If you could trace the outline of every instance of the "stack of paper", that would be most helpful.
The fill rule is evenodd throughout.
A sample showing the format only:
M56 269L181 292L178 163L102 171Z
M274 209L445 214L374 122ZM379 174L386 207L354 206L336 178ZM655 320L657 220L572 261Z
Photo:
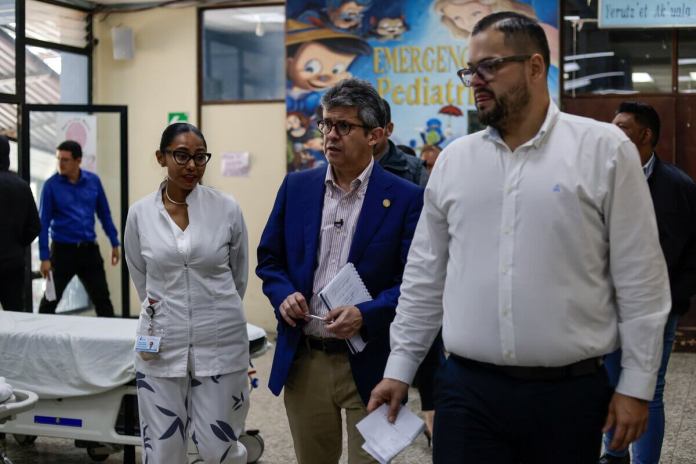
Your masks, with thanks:
M51 269L45 282L45 297L47 301L55 301L57 297L53 277L53 273Z
M342 306L353 306L368 301L373 300L353 264L349 262L345 265L327 285L320 291L318 295L326 307L330 310ZM352 354L360 353L365 348L366 343L358 333L346 341Z
M388 405L383 404L356 425L359 431L365 440L363 448L381 464L387 464L400 452L412 443L418 435L423 432L425 424L422 420L405 406L400 408L396 421L392 424L387 420Z

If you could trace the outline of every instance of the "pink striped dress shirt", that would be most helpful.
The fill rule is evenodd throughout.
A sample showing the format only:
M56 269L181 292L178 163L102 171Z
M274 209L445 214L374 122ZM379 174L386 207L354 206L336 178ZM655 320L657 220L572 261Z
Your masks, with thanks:
M309 305L310 313L322 317L326 315L329 311L318 296L319 292L327 285L347 262L352 241L375 160L371 160L369 164L357 178L351 182L349 191L345 191L339 187L335 180L331 166L327 170L325 181L326 187L324 197L318 255L318 265L314 273L313 292ZM327 331L323 322L312 318L304 327L304 333L308 335L325 338L335 337Z

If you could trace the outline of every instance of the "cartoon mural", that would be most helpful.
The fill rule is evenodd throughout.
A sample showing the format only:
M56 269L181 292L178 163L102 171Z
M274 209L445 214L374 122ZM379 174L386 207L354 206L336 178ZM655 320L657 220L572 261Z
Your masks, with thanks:
M538 19L547 36L551 50L550 91L554 99L558 100L558 61L559 57L558 2L553 0L286 0L287 31L286 36L288 140L288 171L301 170L319 166L326 162L323 156L321 135L316 128L317 110L322 93L342 79L352 76L368 80L391 105L395 129L391 138L395 143L414 147L418 153L423 145L430 145L442 148L458 137L480 128L471 94L456 76L456 71L466 66L468 41L474 24L485 15L498 11L514 11Z

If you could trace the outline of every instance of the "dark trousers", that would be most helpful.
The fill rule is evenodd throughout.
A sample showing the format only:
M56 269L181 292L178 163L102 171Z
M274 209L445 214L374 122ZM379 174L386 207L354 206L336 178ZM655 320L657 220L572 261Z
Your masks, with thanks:
M6 269L0 270L0 304L4 310L11 311L24 311L23 299L25 276L24 265L13 269Z
M53 242L51 248L51 260L56 296L56 300L49 302L44 296L40 302L39 313L45 313L54 314L57 306L67 285L76 274L80 279L95 307L97 315L103 317L113 317L114 311L110 300L104 267L104 263L100 253L98 245L89 243L77 245L71 244L64 244Z
M600 455L602 428L605 421L612 390L608 383L606 372L600 368L593 374L549 381L521 380L483 367L473 366L450 357L439 372L436 386L433 455L433 464L532 464L596 464Z
M435 381L438 370L443 364L445 360L442 336L440 331L434 341L429 351L417 370L413 383L418 390L421 401L421 409L424 411L434 411L434 395Z

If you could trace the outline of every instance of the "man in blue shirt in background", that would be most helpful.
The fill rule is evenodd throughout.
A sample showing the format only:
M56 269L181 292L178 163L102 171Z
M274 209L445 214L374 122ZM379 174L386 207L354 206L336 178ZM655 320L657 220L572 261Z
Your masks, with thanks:
M102 260L96 240L94 217L96 213L112 245L111 262L112 266L119 264L120 256L118 234L112 220L110 211L103 187L97 175L80 169L82 150L77 142L68 140L57 146L58 173L50 177L43 186L40 204L41 231L39 237L39 247L41 263L40 272L46 279L52 270L57 299L49 302L44 294L40 304L40 313L54 313L66 286L75 275L79 277L95 307L98 316L109 317L114 315ZM48 244L49 227L52 241L50 254Z

